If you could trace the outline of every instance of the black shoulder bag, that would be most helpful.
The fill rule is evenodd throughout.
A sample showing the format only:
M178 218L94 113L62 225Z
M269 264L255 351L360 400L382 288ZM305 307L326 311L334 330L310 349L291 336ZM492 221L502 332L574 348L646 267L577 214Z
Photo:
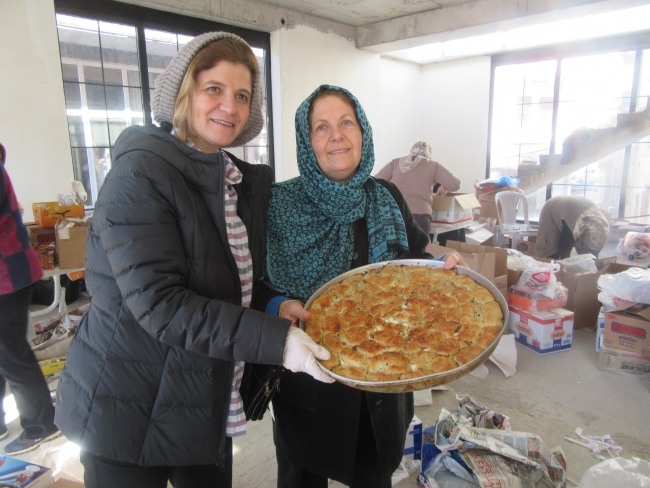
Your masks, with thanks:
M247 421L253 421L262 420L265 413L275 393L280 390L280 384L281 376L284 370L283 366L254 364L246 363L242 386L240 389L245 415Z

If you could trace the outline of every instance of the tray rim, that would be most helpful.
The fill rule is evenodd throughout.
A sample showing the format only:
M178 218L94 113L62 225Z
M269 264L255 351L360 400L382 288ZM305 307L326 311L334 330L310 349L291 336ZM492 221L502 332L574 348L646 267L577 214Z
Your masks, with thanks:
M500 331L492 344L478 356L467 363L450 370L402 380L376 381L355 380L338 375L325 367L320 361L316 361L321 370L338 381L347 385L370 391L394 387L399 388L414 384L420 384L430 382L432 387L452 381L472 371L485 361L492 353L498 344L501 337L508 328L509 309L506 300L496 286L483 276L468 268L459 265L451 269L461 275L466 275L487 288L492 294L501 307L503 315L503 324ZM303 307L308 310L313 302L325 291L334 285L353 275L365 273L370 270L391 266L422 266L440 268L444 267L444 262L430 259L406 259L402 260L393 260L365 265L348 271L330 280L317 289ZM301 320L299 325L304 331L305 325ZM395 392L409 391L402 388ZM447 382L445 377L449 377Z

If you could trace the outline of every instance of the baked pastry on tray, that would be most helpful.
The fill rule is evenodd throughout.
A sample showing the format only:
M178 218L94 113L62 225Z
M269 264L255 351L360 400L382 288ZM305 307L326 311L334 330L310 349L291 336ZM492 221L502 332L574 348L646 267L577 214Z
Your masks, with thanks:
M352 380L373 382L412 379L450 370L467 363L482 354L497 338L503 326L503 314L500 306L489 290L466 275L459 275L455 271L431 267L390 265L350 276L328 288L310 305L311 319L306 323L305 330L314 341L331 351L331 359L320 363L335 374Z

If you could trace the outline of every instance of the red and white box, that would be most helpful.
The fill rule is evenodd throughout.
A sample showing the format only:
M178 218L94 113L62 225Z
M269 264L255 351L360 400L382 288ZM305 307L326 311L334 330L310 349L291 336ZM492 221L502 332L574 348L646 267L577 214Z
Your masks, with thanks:
M515 336L517 342L541 355L547 354L570 349L572 341L574 313L562 308L556 308L551 310L534 312L522 310L510 304L509 309L509 329Z

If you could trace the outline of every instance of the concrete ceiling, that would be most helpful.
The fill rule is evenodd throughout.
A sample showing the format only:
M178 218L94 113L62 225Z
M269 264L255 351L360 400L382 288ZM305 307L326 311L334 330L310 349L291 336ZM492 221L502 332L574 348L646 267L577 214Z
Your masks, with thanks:
M344 0L259 0L263 3L286 8L353 26L360 26L414 14L469 2L474 0Z
M117 0L129 3L210 19L263 31L272 31L306 25L324 32L333 32L354 42L357 48L386 53L428 44L484 35L527 26L647 5L650 0Z

